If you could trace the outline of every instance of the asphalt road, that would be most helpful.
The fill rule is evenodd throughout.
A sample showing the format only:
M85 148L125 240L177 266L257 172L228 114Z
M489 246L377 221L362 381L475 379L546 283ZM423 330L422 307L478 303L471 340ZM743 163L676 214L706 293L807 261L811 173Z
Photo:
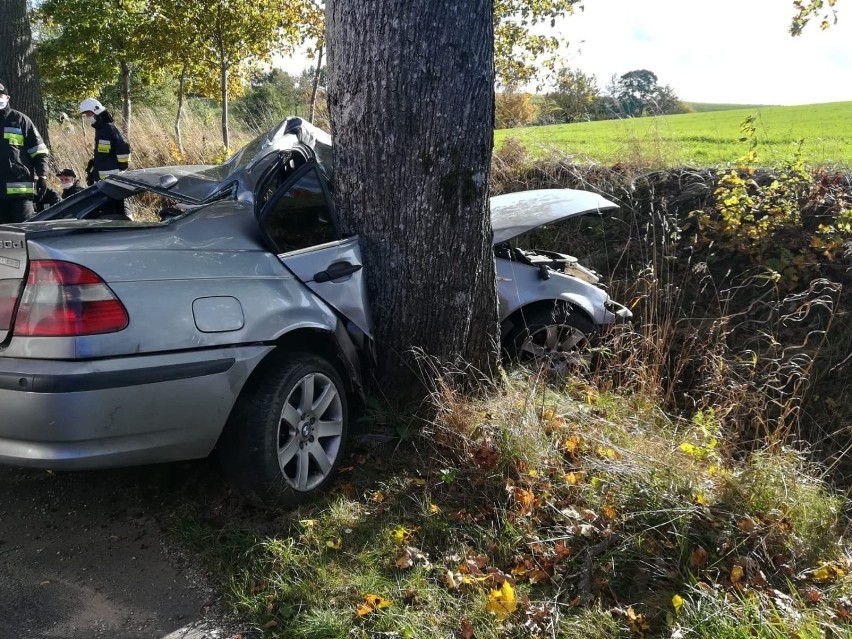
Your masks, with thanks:
M197 559L163 535L158 520L163 512L210 471L203 462L107 471L63 474L0 467L0 639L94 639L99 638L160 639L164 636L221 639L240 636L221 623L216 596Z

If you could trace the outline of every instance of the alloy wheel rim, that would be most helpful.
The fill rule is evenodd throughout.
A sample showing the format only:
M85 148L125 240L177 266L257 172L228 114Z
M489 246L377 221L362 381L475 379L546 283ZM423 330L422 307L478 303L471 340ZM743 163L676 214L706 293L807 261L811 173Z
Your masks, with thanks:
M583 353L589 342L587 335L576 327L564 324L552 324L537 328L527 333L520 346L519 351L522 358L527 361L532 360L548 370L555 373L564 374L582 367L586 364Z
M318 487L328 476L333 469L341 450L343 434L343 404L338 388L328 376L318 372L305 375L292 387L284 403L279 420L277 441L278 464L284 479L290 487L299 492L308 492Z

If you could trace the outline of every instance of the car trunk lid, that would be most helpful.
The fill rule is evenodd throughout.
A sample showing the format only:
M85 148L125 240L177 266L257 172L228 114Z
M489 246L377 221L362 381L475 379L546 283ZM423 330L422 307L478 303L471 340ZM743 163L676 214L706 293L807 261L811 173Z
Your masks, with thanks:
M0 346L5 343L10 332L24 282L28 260L26 245L26 234L22 231L0 227Z

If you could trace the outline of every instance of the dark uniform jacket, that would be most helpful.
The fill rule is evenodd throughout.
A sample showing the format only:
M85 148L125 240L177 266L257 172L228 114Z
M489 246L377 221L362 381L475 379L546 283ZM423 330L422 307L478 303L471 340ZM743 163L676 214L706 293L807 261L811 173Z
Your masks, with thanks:
M4 135L0 141L0 199L19 198L35 199L35 178L39 175L44 176L48 175L48 150L32 121L24 114L12 109L8 106L0 112L0 126Z
M75 180L71 186L66 189L62 189L61 198L65 199L82 191L83 189L78 180Z
M96 120L93 126L95 130L95 142L93 159L87 170L87 184L91 185L107 176L127 169L131 158L131 151L129 143L113 122L111 115L107 111L95 116Z
M47 188L42 192L37 194L35 199L34 206L35 212L41 212L52 206L61 202L61 196L57 191L51 188Z

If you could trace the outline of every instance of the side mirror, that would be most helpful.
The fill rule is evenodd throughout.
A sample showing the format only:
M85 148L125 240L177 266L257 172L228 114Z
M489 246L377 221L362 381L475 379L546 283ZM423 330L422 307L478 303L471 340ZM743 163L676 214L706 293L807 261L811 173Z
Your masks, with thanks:
M170 174L166 174L159 178L159 185L161 188L168 189L175 185L179 181L174 175Z

